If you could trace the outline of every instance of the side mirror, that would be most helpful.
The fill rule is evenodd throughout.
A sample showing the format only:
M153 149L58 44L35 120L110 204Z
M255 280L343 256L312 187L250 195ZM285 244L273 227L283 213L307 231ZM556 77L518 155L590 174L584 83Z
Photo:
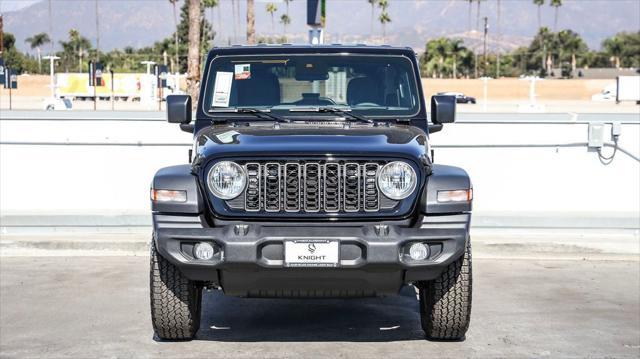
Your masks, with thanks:
M167 111L167 119L169 123L175 123L187 125L191 122L192 116L192 98L188 95L168 95L166 99Z
M431 97L431 121L437 125L447 123L453 123L455 120L456 104L456 100L455 96L441 95L436 95Z

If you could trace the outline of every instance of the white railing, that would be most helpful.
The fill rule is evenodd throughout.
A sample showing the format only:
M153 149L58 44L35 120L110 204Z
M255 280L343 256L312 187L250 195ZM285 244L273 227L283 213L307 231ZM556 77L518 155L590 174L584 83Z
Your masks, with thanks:
M436 162L463 167L471 174L475 189L474 213L476 226L544 226L546 222L551 226L640 227L640 121L635 114L565 114L459 114L457 123L444 126L444 130L431 136ZM62 113L6 112L0 113L0 204L3 226L20 221L27 223L63 215L103 223L131 223L123 217L147 218L149 184L157 168L187 162L187 152L191 145L191 135L180 131L178 127L165 122L163 113L131 112L124 113L98 112L66 112ZM618 152L612 162L607 165L600 161L597 151L587 148L589 123L621 124ZM613 142L608 141L600 157L607 157L612 151Z

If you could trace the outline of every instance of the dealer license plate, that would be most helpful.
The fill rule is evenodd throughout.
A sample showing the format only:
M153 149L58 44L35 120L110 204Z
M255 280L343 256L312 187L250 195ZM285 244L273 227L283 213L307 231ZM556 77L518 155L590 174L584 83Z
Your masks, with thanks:
M334 267L338 266L339 260L339 242L331 240L292 240L290 241L285 241L285 266L294 267Z

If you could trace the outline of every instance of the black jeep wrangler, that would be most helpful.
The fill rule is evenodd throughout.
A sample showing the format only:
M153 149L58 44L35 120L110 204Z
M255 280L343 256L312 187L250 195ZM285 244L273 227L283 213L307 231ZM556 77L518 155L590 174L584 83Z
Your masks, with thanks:
M207 56L194 123L192 123L192 98L182 95L167 97L168 121L195 135L189 164L160 169L153 179L151 193L154 232L151 247L150 290L152 322L159 339L193 339L200 325L202 289L207 288L223 289L224 294L243 297L343 298L394 295L405 285L412 284L419 292L422 326L429 339L463 339L468 328L471 308L471 251L469 233L473 189L467 173L460 168L434 164L428 134L442 129L442 124L454 121L456 98L452 96L431 97L431 118L427 114L415 53L409 48L357 46L243 46L213 49Z

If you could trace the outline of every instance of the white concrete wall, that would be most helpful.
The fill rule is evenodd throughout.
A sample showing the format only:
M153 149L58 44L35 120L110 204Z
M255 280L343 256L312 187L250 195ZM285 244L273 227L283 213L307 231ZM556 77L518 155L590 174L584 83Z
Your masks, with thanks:
M188 146L107 146L13 145L6 142L52 142L159 143L184 144L190 142L190 135L179 130L177 126L162 122L138 121L0 121L0 178L0 208L3 216L20 215L57 215L61 214L98 215L147 214L149 209L149 184L156 170L164 166L187 163ZM432 135L436 162L464 167L472 177L475 197L474 210L477 215L513 217L526 216L589 218L615 217L640 218L640 163L619 152L612 164L605 166L598 161L596 153L587 151L585 147L571 148L437 148L448 145L543 144L587 142L587 125L579 124L555 125L533 124L478 124L458 123L445 126L444 131ZM640 156L640 125L624 125L620 145Z

